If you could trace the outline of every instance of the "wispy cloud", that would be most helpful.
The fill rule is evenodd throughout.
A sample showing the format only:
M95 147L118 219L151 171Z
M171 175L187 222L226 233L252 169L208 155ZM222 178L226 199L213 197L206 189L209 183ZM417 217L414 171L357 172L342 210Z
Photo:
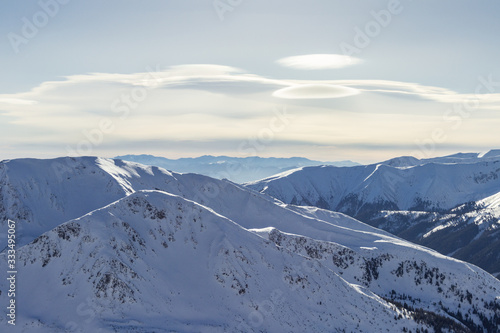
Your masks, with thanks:
M32 105L38 103L35 101L30 100L15 98L10 98L6 97L4 98L0 98L0 104L13 105Z

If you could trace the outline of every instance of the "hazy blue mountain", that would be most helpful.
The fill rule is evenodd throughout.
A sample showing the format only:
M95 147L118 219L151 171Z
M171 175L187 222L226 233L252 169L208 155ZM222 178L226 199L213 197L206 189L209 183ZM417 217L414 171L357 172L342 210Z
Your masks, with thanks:
M149 155L126 155L114 157L118 159L135 162L147 165L152 165L164 168L172 171L184 173L196 173L205 175L219 179L228 179L235 182L240 183L262 179L281 172L305 166L327 165L344 166L352 166L361 164L350 161L328 162L316 161L298 157L284 158L240 157L216 156L211 156L207 155L195 158L189 158L171 159Z

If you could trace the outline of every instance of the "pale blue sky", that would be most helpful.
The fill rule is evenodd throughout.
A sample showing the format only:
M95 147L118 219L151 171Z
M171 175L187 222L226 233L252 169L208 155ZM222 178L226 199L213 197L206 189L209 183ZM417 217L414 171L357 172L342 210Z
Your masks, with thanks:
M323 160L353 159L364 163L399 155L432 156L459 151L482 151L499 146L500 104L500 47L498 41L500 3L493 1L311 1L222 0L218 1L89 1L65 0L19 1L7 0L2 2L0 14L0 139L0 159L18 157L52 157L71 154L112 156L129 153L148 153L170 157L196 156L204 154L243 156L254 154L262 156L302 156ZM356 48L351 65L339 68L301 69L281 65L277 60L298 55L346 55L345 44ZM277 109L286 109L293 119L278 131L271 124ZM125 117L116 108L124 103L120 98L146 92L144 97L136 96ZM288 87L301 99L288 99L276 91ZM356 94L339 98L338 87L356 90ZM318 98L318 90L332 89L332 98ZM37 32L26 36L26 23L35 25ZM213 4L232 9L220 16ZM158 70L159 81L146 72ZM378 22L373 12L383 16ZM303 58L310 63L318 58ZM109 124L106 131L98 125Z

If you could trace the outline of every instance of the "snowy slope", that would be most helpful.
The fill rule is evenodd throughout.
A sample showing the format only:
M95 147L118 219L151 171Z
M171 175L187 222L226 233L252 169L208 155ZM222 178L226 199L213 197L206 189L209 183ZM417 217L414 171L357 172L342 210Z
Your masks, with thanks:
M436 249L443 253L478 264L492 273L500 272L500 234L498 230L500 214L500 202L498 198L500 191L500 157L497 151L492 151L482 156L475 154L460 154L428 160L419 160L406 157L398 158L378 164L347 168L325 167L308 167L274 176L263 180L247 184L248 187L276 198L286 203L315 206L345 213L369 224L383 229L407 239ZM400 166L405 164L414 164L414 166Z
M324 233L333 240L328 242L282 232L274 228L248 230L208 208L183 198L159 191L139 191L107 206L59 226L20 249L18 262L19 290L18 330L49 332L66 330L73 331L98 331L213 332L325 332L346 331L365 332L402 331L403 327L412 329L429 327L437 316L460 328L449 314L459 311L470 318L468 325L482 325L478 312L490 326L495 313L500 314L500 282L478 268L453 260L387 235L351 229L326 223ZM290 223L306 225L311 222L309 217L295 213ZM280 216L286 208L275 204L268 214ZM427 320L416 322L413 308L427 314ZM0 269L7 270L4 254L0 260ZM0 281L0 290L4 293L7 286L6 281ZM52 300L49 308L42 306L48 299ZM3 298L1 306L7 306Z
M172 175L163 169L93 157L67 158L43 160L33 159L25 159L9 160L0 162L0 220L2 224L2 230L5 230L5 220L9 218L19 223L21 237L19 245L27 243L44 232L53 228L61 223L80 216L90 211L101 207L121 198L137 189L152 189L154 184L160 181L165 182L174 179ZM4 248L6 239L2 238L0 248Z

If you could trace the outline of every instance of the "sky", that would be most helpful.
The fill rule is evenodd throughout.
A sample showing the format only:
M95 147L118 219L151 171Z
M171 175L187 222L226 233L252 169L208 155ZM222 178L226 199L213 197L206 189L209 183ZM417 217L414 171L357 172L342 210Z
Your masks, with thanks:
M500 127L500 44L498 40L500 2L491 0L478 2L457 0L431 1L392 0L388 1L285 0L281 1L245 0L225 0L141 1L119 0L98 1L56 0L22 1L4 0L0 6L0 159L27 157L43 158L91 155L109 157L128 154L150 154L172 158L211 155L281 157L299 156L322 161L350 160L369 163L404 155L426 158L461 152L481 152L500 147L498 131Z

